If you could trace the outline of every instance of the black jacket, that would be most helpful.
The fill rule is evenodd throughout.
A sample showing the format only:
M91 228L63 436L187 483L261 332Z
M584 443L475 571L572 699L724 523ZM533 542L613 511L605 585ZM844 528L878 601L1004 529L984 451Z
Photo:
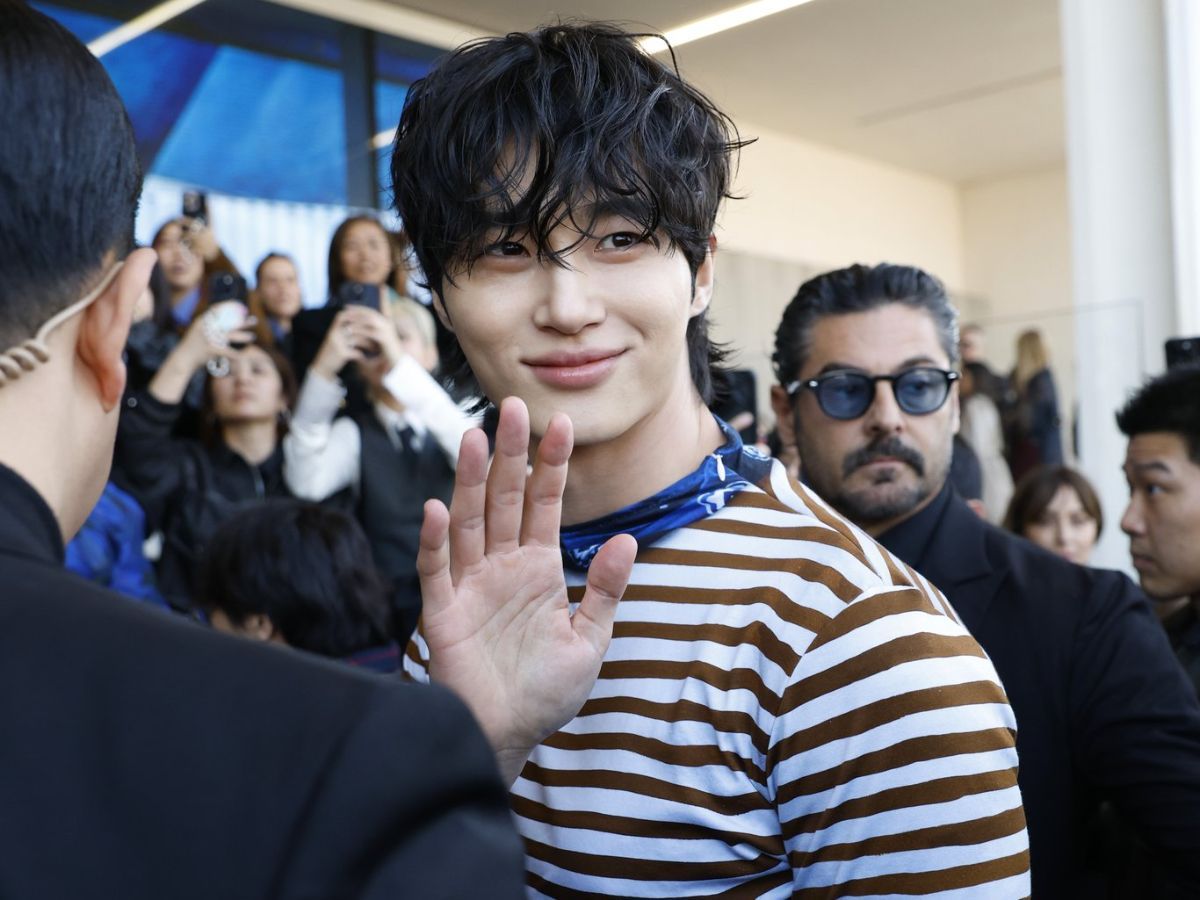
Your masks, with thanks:
M445 691L404 684L292 651L219 634L97 588L62 570L62 541L49 509L28 484L0 466L0 755L0 894L6 900L162 900L504 897L523 897L521 850L491 752L466 709Z
M181 406L159 402L146 391L128 395L121 415L115 461L124 479L147 513L147 531L161 530L163 535L162 555L157 564L158 583L165 598L175 609L190 609L198 564L214 531L246 504L270 497L290 496L283 477L283 456L281 446L260 465L252 465L220 441L208 448L198 441L171 437Z
M1077 566L983 521L947 487L925 510L881 536L880 542L938 586L952 603L964 623L991 658L1008 694L1018 725L1019 779L1028 825L1034 898L1090 896L1085 873L1088 828L1102 800L1111 800L1123 818L1175 873L1200 895L1200 706L1143 594L1122 574Z

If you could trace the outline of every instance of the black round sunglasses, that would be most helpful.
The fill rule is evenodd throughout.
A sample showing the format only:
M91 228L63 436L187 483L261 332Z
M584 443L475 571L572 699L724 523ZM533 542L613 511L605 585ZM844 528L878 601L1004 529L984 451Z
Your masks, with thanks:
M928 415L941 408L949 395L951 383L960 379L960 373L934 367L915 367L894 375L880 375L874 376L852 371L835 371L808 380L791 382L784 387L789 396L793 396L802 388L813 390L819 406L825 414L835 419L850 420L858 418L865 414L875 400L877 383L883 380L890 383L897 404L902 411L911 415Z

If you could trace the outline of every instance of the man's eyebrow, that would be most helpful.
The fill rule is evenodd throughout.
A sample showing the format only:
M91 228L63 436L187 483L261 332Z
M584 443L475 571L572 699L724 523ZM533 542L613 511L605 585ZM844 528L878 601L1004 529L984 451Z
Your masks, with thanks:
M1131 473L1143 474L1153 472L1158 472L1173 475L1174 473L1170 466L1161 461L1154 460L1154 461L1131 463L1127 463L1123 466L1123 470L1127 473Z
M922 366L931 366L940 367L940 363L928 355L919 355L905 360L893 369L893 373L898 373L911 368ZM836 361L831 361L821 368L817 375L822 375L837 371L864 373L868 371L860 366Z

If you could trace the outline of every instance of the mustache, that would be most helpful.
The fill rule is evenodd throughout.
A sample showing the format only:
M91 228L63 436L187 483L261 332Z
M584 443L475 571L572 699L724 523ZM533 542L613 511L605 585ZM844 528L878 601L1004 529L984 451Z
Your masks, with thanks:
M862 466L883 458L894 458L911 466L919 476L925 475L925 464L923 456L915 449L903 443L899 438L892 436L857 450L847 455L843 462L843 477L848 476Z

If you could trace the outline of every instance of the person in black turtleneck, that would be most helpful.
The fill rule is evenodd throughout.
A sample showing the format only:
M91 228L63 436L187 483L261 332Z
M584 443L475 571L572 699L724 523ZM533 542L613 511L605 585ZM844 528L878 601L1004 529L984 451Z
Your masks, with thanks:
M172 608L189 612L193 607L197 563L212 532L246 503L289 494L283 475L283 456L280 444L297 391L288 361L276 350L254 345L249 325L227 333L220 329L221 306L241 306L233 303L212 308L193 324L145 389L127 395L118 433L116 462L146 511L150 527L163 531L162 553L157 566L160 589ZM171 436L188 383L213 360L204 386L200 441Z
M1107 896L1106 876L1087 860L1096 853L1088 830L1102 802L1108 800L1178 882L1178 891L1157 896L1197 896L1200 880L1200 707L1143 595L1124 575L1077 566L981 520L954 491L948 480L953 436L958 426L956 313L937 279L913 267L884 265L831 271L804 284L785 311L777 333L774 361L779 382L771 393L781 436L795 441L804 480L826 500L941 589L997 668L1016 716L1021 789L1028 823L1033 897Z

